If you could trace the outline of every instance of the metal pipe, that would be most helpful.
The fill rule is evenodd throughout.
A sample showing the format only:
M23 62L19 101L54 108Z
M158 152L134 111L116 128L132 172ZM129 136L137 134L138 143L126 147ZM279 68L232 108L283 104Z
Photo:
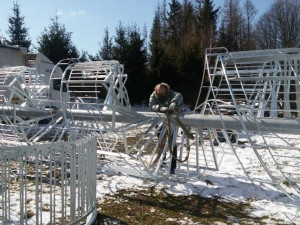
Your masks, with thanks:
M15 110L17 116L20 117L26 117L30 118L35 117L51 115L52 109L42 109L44 110L32 108L27 107L23 107L19 105L14 104L13 106L0 106L0 115L7 116L12 116Z
M111 111L85 110L68 110L66 112L66 116L75 120L86 121L112 121L113 117L115 117L115 121L125 123L137 123L143 120L152 122L152 119L166 119L165 115L161 113L147 112L141 112L133 113L131 117L127 114L115 113ZM223 124L219 115L214 115L192 114L190 115L186 115L180 116L180 119L184 125L188 127L235 130L243 130L239 116L222 116ZM257 121L251 117L243 115L242 118L246 126L249 131L259 131L256 121L263 131L290 134L300 134L300 122L298 119L268 118L257 119ZM15 107L16 115L20 117L29 117L44 116L51 113L51 109L43 110L25 108L19 107ZM0 106L0 115L9 115L13 112L14 108L10 106ZM58 110L56 113L57 116L63 115L62 111Z
M203 128L220 129L237 130L243 130L240 120L238 116L222 116L223 124L219 115L215 115L192 114L190 115L184 115L179 118L186 127ZM295 119L266 118L256 120L244 115L241 117L249 131L259 131L261 129L267 132L271 132L291 134L300 134L300 124L299 120ZM102 112L96 111L90 112L83 110L67 110L67 116L71 117L75 120L95 120L95 118L100 119L104 121L112 121L112 117L113 115L111 111L106 111ZM147 112L138 112L133 116L123 115L119 113L115 113L115 122L134 123L138 122L142 120L148 121L152 121L151 118L156 119L166 119L165 115L161 113ZM257 121L260 128L259 129L256 123ZM224 122L225 128L223 125ZM175 123L175 121L171 121Z

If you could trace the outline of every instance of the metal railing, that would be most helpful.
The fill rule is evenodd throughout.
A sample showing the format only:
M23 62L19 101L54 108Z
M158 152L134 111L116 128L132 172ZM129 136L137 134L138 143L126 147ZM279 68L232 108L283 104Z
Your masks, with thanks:
M95 137L89 137L74 141L30 146L6 147L0 148L0 174L1 178L0 189L0 224L73 224L84 221L88 223L94 219L96 210L95 206L96 200L96 153L97 143Z

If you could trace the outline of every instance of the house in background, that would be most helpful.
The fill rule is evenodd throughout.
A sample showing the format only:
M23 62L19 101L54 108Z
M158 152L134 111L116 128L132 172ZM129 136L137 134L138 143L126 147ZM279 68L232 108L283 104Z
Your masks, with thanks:
M44 74L46 79L45 82L48 82L53 68L55 67L54 63L41 53L29 53L27 48L18 46L16 45L8 45L5 40L5 39L2 38L0 42L0 68L5 67L23 66L28 67L35 67L39 75L40 74ZM53 76L54 75L58 77L61 73L62 72L60 68L57 68L54 72Z

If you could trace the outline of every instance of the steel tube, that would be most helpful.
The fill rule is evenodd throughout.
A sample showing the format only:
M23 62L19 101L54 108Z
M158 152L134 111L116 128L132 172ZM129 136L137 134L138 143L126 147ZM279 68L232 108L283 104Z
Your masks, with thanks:
M127 123L137 123L143 120L146 122L152 123L152 119L165 119L165 115L161 113L147 112L141 112L133 113L131 117L127 114L115 113L111 111L83 110L66 110L66 116L75 120L86 121L112 121L114 116L116 122ZM179 116L183 124L188 127L201 128L236 130L243 130L239 116L202 115L204 114L193 114L189 115ZM262 131L271 132L291 134L300 134L300 121L297 119L269 118L254 119L247 116L241 116L244 123L249 131L258 131L261 129ZM15 107L16 115L20 117L29 117L44 116L51 113L51 109L42 111L43 110L25 108L19 107ZM7 106L0 106L0 115L9 115L14 111L13 107ZM62 111L58 110L56 113L57 116L63 115Z
M28 118L43 116L51 115L52 109L46 109L40 110L42 109L37 109L25 107L23 107L19 105L15 105L13 106L0 106L0 115L11 116L13 116L14 111L15 111L17 116L22 117L30 117Z
M238 116L226 116L212 115L195 114L179 116L183 124L188 127L201 128L221 129L236 130L243 130L240 120ZM259 119L255 119L245 116L241 116L246 126L249 131L259 131L260 129L263 131L280 133L293 134L300 134L300 124L298 120L294 119L267 118ZM96 117L104 121L112 121L112 117L113 115L111 111L100 112L98 111L89 112L84 110L72 110L71 112L67 110L67 116L71 117L75 120L95 120ZM135 123L143 120L151 122L150 118L157 119L165 119L165 115L161 113L147 112L137 112L139 116L134 115L134 116L123 115L115 112L115 122L131 123ZM259 126L256 125L256 121ZM175 121L171 121L175 123ZM225 126L224 128L223 123Z

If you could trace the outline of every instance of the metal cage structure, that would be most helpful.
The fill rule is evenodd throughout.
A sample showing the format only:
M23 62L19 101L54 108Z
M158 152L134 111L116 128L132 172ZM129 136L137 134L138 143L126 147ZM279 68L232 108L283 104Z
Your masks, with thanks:
M65 59L54 66L50 77L46 78L41 74L37 74L35 68L23 67L5 67L0 70L3 80L0 84L0 89L2 100L0 105L1 133L0 165L1 171L0 219L5 224L11 224L16 223L27 224L29 219L37 224L77 224L83 222L91 223L95 219L96 177L96 153L98 148L107 151L113 149L119 139L122 125L116 122L113 115L118 114L129 116L132 112L125 84L127 77L123 72L123 66L116 61L85 62L81 63L73 59ZM103 120L102 116L109 113L109 119ZM62 74L57 72L62 70ZM30 202L30 206L26 205Z
M89 225L95 219L96 211L95 207L96 201L96 137L81 139L71 142L60 142L49 144L43 144L31 146L5 147L1 147L0 152L0 170L1 174L0 197L0 224L27 224L29 219L37 224L77 224L80 222L85 222Z
M237 157L249 179L254 182L259 180L255 170L261 169L265 171L266 183L271 183L287 194L292 193L299 193L300 189L299 171L300 165L299 157L300 149L297 145L300 125L298 120L300 111L300 77L299 73L300 65L300 49L296 48L288 49L280 49L237 52L228 52L226 48L206 49L205 69L200 92L194 113L217 116L222 123L220 129L207 129L211 139L214 137L217 146L225 141L233 153ZM251 148L257 162L252 162L253 168L246 168L242 165L247 160L244 153L236 149L241 146ZM228 115L239 120L240 125L239 129L225 122ZM269 123L273 123L275 129L268 127ZM199 101L202 96L206 96L204 102ZM246 142L238 141L242 137ZM215 147L211 144L213 152ZM276 140L276 144L270 140ZM248 122L252 124L251 129ZM287 159L293 157L292 161ZM258 134L259 138L254 139ZM289 160L289 164L284 163Z
M5 105L20 104L25 103L32 107L38 107L36 106L44 107L46 102L48 103L48 98L47 94L48 90L48 87L45 83L45 75L41 74L38 74L38 72L35 68L23 66L17 66L13 67L6 67L0 68L0 103Z
M0 116L1 124L1 136L0 145L5 146L10 145L10 146L26 144L30 144L39 140L40 140L39 134L48 129L40 127L39 124L45 121L49 122L53 119L50 111L34 118L30 116L30 113L26 115L20 116L16 116L16 109L19 108L26 109L31 112L36 111L42 111L46 112L44 109L48 106L49 102L48 97L48 86L45 81L45 75L39 74L35 68L20 66L14 67L4 67L0 69L0 106L2 112Z
M299 71L300 67L299 60L300 51L298 48L265 50L261 50L238 52L230 52L224 49L208 49L206 53L205 69L206 77L209 81L209 85L202 85L202 88L208 88L206 99L215 99L220 102L225 101L227 105L218 104L222 110L235 110L235 108L239 108L250 113L259 118L299 118L300 101L299 76Z

